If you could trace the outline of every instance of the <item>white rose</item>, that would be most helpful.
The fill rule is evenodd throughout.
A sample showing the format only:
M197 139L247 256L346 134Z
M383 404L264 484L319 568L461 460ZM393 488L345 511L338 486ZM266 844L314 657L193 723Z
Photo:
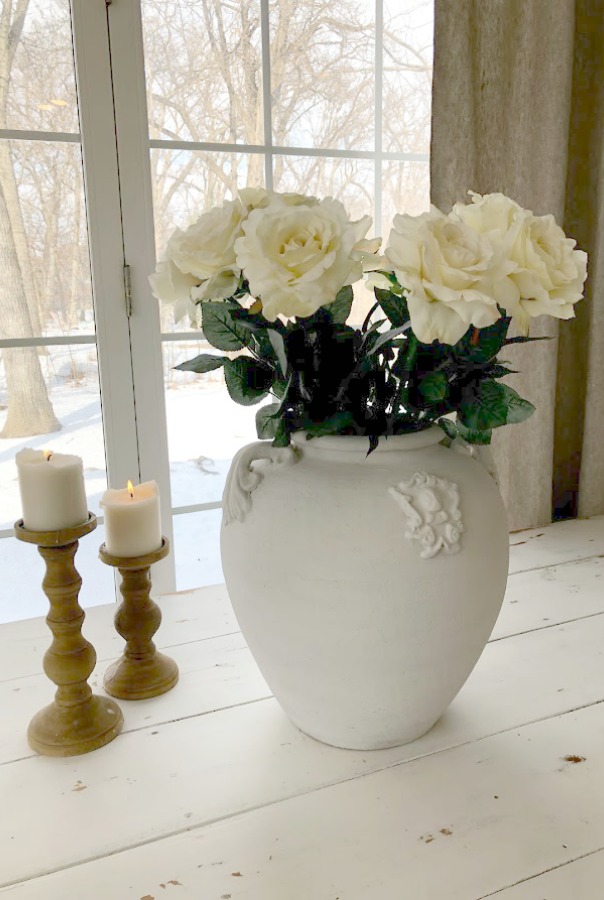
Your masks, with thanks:
M494 323L500 316L496 302L485 288L492 278L495 261L491 243L461 222L446 216L433 206L430 212L414 217L407 215L396 215L385 254L392 266L398 281L407 292L406 297L413 331L421 342L430 343L435 340L451 345L460 340L471 324L480 328Z
M177 229L168 241L166 255L182 272L196 277L198 286L194 294L195 300L224 299L234 293L239 282L240 270L236 263L234 248L235 239L240 235L242 222L246 213L244 206L238 201L228 201L204 214L185 231Z
M522 332L528 334L530 319L540 315L547 315L561 319L569 319L575 317L574 306L583 297L584 283L587 276L587 253L576 249L576 241L566 237L552 215L538 216L529 215L523 222L523 226L519 231L510 250L510 258L516 265L515 270L508 275L507 280L513 284L517 291L517 301L506 304L506 312L511 315Z
M164 260L157 263L156 272L149 277L153 295L160 301L174 304L174 318L176 323L187 315L196 317L196 308L191 299L191 290L198 285L198 279L192 275L183 273L171 260Z
M280 198L287 205L293 206L302 205L316 205L319 201L314 197L292 192L281 193L261 188L244 188L239 191L239 199L246 209L248 213L257 208L264 208L269 205L270 201L275 198Z
M566 319L574 317L574 304L582 298L584 282L587 274L587 254L575 248L577 242L567 237L551 215L537 217L500 193L481 196L473 193L471 205L455 204L453 214L477 232L490 240L500 264L495 267L491 288L493 295L522 332L528 334L530 318L543 315Z
M451 215L462 221L479 234L493 237L501 241L515 223L518 215L528 213L522 207L510 198L501 193L494 193L483 195L470 191L472 201L468 204L457 203L453 206Z
M333 301L341 287L358 279L362 274L361 262L352 258L353 247L365 234L371 221L368 217L356 223L350 222L342 204L330 197L318 203L290 205L281 197L273 195L267 207L253 210L243 224L243 235L235 243L236 260L249 282L251 295L262 298L263 314L268 321L274 321L279 316L309 316L325 304Z

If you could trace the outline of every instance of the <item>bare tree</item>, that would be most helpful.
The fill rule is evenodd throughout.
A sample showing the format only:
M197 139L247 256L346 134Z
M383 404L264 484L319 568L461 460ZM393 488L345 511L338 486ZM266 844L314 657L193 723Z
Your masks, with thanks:
M36 307L35 288L24 230L15 177L7 143L2 141L0 145L0 335L4 338L29 338L35 335L31 313ZM54 431L61 427L53 411L48 395L36 349L29 347L3 350L3 360L8 392L8 404L7 417L1 435L5 437L23 436ZM22 31L29 0L4 0L0 17L0 121L5 126L11 69L15 53Z

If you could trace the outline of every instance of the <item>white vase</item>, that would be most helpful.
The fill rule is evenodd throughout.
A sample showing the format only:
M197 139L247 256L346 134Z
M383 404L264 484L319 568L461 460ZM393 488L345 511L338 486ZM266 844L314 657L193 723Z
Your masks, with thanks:
M304 732L333 746L366 750L395 746L417 739L434 725L468 678L489 638L504 596L508 567L508 531L504 507L495 481L484 466L463 447L448 448L440 444L442 431L436 426L422 432L381 439L378 448L367 458L368 438L342 436L307 439L295 434L291 448L273 449L268 441L250 444L235 456L224 491L221 548L226 585L243 635L270 688L292 721Z

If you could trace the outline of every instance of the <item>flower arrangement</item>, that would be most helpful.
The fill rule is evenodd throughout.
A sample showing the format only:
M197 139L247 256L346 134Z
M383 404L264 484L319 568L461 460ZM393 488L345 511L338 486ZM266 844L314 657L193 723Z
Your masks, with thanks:
M502 194L472 195L469 204L456 204L447 216L435 207L420 216L397 215L383 256L379 254L381 239L365 239L372 220L351 221L339 201L246 188L236 199L206 212L184 232L177 229L168 242L166 253L150 280L155 297L174 304L176 320L201 309L201 324L206 340L220 352L241 351L237 357L204 353L176 368L201 374L222 367L230 397L241 405L257 404L272 393L274 401L260 406L256 418L258 436L286 447L292 432L302 430L310 437L337 434L366 435L372 451L381 437L417 431L438 423L450 439L459 437L471 444L489 444L493 428L526 420L535 408L501 380L512 371L497 355L509 344L542 339L529 336L530 319L544 314L565 320L574 316L574 305L582 298L588 258L549 216L536 216ZM360 328L347 324L353 301L352 284L365 277L376 299ZM516 336L507 335L513 322Z

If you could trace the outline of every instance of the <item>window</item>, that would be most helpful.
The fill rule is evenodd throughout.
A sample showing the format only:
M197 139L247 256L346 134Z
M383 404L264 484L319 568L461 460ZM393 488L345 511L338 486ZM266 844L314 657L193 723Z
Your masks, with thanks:
M394 212L427 209L433 0L111 0L106 15L104 0L72 1L72 24L67 0L3 0L1 16L12 16L14 41L0 50L10 83L0 127L0 175L3 192L24 221L20 232L16 213L4 229L28 262L12 273L21 290L0 294L0 405L0 504L0 562L3 568L5 618L42 613L43 597L31 610L20 598L41 593L28 559L32 550L12 540L12 523L19 515L14 453L23 445L42 446L83 455L92 510L105 486L105 456L111 484L119 486L128 477L158 479L165 507L171 497L174 519L166 508L165 532L174 536L175 583L169 565L153 576L156 587L180 589L222 581L218 544L221 493L231 457L242 444L255 439L254 409L239 407L229 401L220 371L197 377L173 371L178 361L204 350L203 334L188 323L175 323L167 306L158 313L146 281L171 232L244 186L258 185L340 198L354 217L371 214L375 232L387 237ZM64 426L53 433L51 418L38 435L10 435L9 411L33 409L21 399L11 365L29 391L44 386L50 411ZM103 528L82 542L77 564L84 578L83 603L107 602L112 579L94 559ZM130 266L133 310L127 315L123 286L123 263ZM368 300L359 289L353 314L360 319ZM93 598L85 574L94 567L94 586L106 579ZM22 320L7 313L9 301L20 306ZM15 16L25 8L24 26L18 34ZM0 265L11 264L7 249ZM87 252L86 221L92 253ZM105 437L103 445L99 385Z

